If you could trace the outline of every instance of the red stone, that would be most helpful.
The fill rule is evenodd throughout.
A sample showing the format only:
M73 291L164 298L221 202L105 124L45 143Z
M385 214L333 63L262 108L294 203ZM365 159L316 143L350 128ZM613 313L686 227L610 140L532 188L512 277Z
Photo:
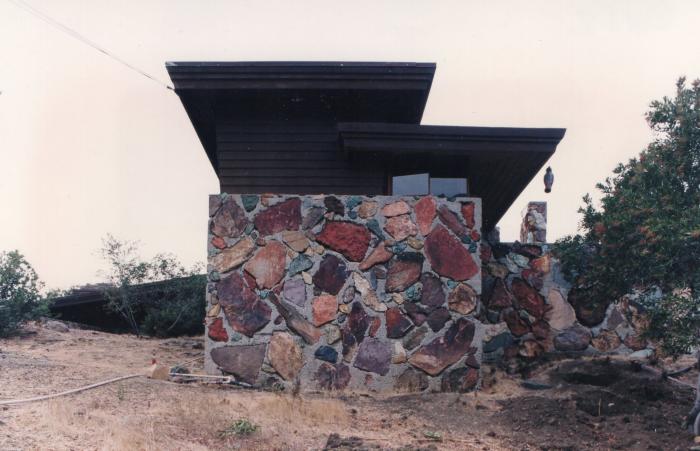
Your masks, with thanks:
M361 271L365 271L375 265L381 263L387 262L392 258L393 254L391 251L386 248L386 242L381 242L358 267Z
M392 217L387 220L384 229L397 241L401 241L410 236L415 236L418 232L417 226L411 220L409 215L399 215L401 216Z
M337 295L344 284L348 277L347 269L345 264L341 259L336 256L331 254L326 254L319 265L319 269L313 276L313 281L314 285L323 291L335 295Z
M441 383L441 390L444 392L459 392L461 393L473 390L477 385L479 378L479 372L477 369L466 367L461 367L448 372L443 376Z
M551 268L551 255L546 255L544 256L530 261L530 267L534 270L540 273L545 274L549 273Z
M440 307L430 312L427 318L427 322L433 332L438 332L444 327L445 323L449 320L451 316L447 308Z
M501 278L496 279L494 288L490 298L487 303L488 307L492 309L499 309L503 308L512 307L513 305L514 298L507 288L504 282Z
M532 324L531 328L534 336L539 339L544 339L548 337L550 333L550 328L547 322L543 320L540 320Z
M255 278L258 288L263 289L271 289L281 281L285 273L287 251L286 253L286 247L277 241L270 241L268 244L258 251L256 255L245 264L244 270Z
M465 318L460 318L451 325L444 335L419 348L409 359L410 364L424 371L432 376L436 376L449 366L457 362L470 348L475 331L475 327L473 323Z
M521 273L521 277L537 290L542 290L544 283L542 276L542 274L536 271L529 269L524 269Z
M480 240L481 236L478 231L474 230L472 230L470 234L471 239L476 242L477 242Z
M406 214L410 212L410 208L406 202L400 200L386 205L381 209L381 213L386 217L392 217Z
M350 360L355 350L357 345L363 341L366 333L370 325L371 320L360 303L355 301L352 305L345 325L342 331L342 341L343 347L342 352L345 360Z
M428 316L429 312L424 308L414 303L405 303L403 306L405 311L409 316L415 325L419 326L423 324L426 320Z
M381 325L381 319L378 317L371 317L371 322L369 328L368 335L371 337L375 337Z
M529 244L523 244L513 250L518 254L523 255L529 258L536 258L542 256L542 250L541 246Z
M336 297L331 295L323 295L316 298L312 301L312 306L313 324L317 327L332 321L336 318L338 307L338 305Z
M360 302L354 302L351 307L351 311L347 318L346 329L356 340L358 342L362 341L367 330L368 330L370 323L370 318L367 314L362 306Z
M436 215L436 200L431 196L427 196L422 198L415 204L414 208L417 224L422 235L429 235L433 221Z
M465 221L467 227L471 229L474 228L475 224L474 214L475 212L475 204L472 202L468 202L463 204L462 203L461 212L463 217Z
M299 198L293 198L274 205L259 213L255 216L254 221L255 227L262 236L271 235L286 230L299 230L301 219L301 202Z
M443 305L445 300L445 295L443 289L442 283L439 278L430 273L425 273L421 275L420 280L422 284L421 303L426 306L433 308L439 307Z
M404 290L412 285L420 279L423 260L422 254L414 253L405 253L400 255L389 264L386 281L385 290L388 292L399 292Z
M335 251L344 255L348 260L357 262L362 261L367 251L370 240L370 233L368 229L361 225L349 222L335 221L329 221L324 226L320 233L316 236L316 240Z
M448 230L444 227L438 224L430 233L425 240L425 244L424 251L434 271L442 276L451 278L455 280L467 280L479 273L479 269L468 250L464 248L461 242L448 232Z
M237 237L241 235L249 222L242 207L235 201L233 197L228 197L212 219L211 226L212 233L221 237Z
M411 329L412 323L401 313L400 309L396 307L391 307L385 312L386 320L386 333L388 338L401 338Z
M320 388L327 390L342 390L346 388L350 381L351 377L349 367L341 363L337 364L324 363L319 366L314 378L318 383Z
M213 246L219 249L222 249L226 248L226 243L224 239L220 237L216 236L212 238L211 242Z
M438 215L441 221L455 234L460 237L466 235L467 231L466 227L462 223L457 215L448 208L447 205L441 205L438 209Z
M530 331L529 325L521 318L519 313L514 309L508 309L503 312L503 320L505 321L513 335L518 336L524 335Z
M234 272L228 277L223 279L218 283L217 288L219 302L223 309L229 324L234 330L247 336L251 337L259 330L266 326L271 318L271 309L265 302L258 298L242 276L238 272Z
M468 315L475 310L478 300L478 296L474 289L467 284L461 283L451 291L448 297L448 303L450 310L451 310L463 315Z
M215 341L227 342L229 338L226 330L223 325L223 318L215 318L208 324L208 337Z
M536 289L526 283L524 280L516 278L512 280L511 288L519 306L535 317L538 318L543 318L546 310L545 300Z
M275 306L278 312L284 319L288 328L299 335L309 344L314 344L320 339L322 332L306 320L300 313L283 301L278 299L274 293L269 293L268 298Z

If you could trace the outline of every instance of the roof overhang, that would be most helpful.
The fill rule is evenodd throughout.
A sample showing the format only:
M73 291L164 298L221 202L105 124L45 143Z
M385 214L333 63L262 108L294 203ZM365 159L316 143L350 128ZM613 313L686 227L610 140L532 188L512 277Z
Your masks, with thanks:
M435 72L435 63L325 62L167 62L166 67L176 90L212 163L216 169L216 146L215 125L217 120L266 123L313 122L329 123L348 122L365 122L420 123Z
M364 123L342 123L338 125L341 145L344 151L350 154L367 152L389 154L426 153L436 158L446 158L461 156L469 158L468 175L471 194L483 198L483 230L491 230L501 218L523 190L551 156L565 133L565 129L555 128L454 127L446 126Z

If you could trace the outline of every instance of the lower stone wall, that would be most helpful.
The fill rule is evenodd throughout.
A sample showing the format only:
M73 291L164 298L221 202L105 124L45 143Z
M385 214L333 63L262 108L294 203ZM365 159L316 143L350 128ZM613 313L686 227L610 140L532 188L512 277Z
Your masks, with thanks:
M645 317L641 308L630 297L609 305L605 311L599 313L577 306L575 293L572 293L570 284L564 279L559 262L552 255L547 244L498 243L489 244L484 242L480 248L483 267L482 300L484 307L483 313L479 318L485 325L485 342L483 346L483 362L508 362L508 367L516 371L545 354L562 353L570 356L603 353L631 354L635 357L645 357L653 354L653 345L642 338L641 333L645 323Z
M205 368L212 374L233 374L240 380L251 384L288 386L298 384L303 389L338 389L411 391L432 390L466 391L478 386L483 327L476 317L484 314L481 305L481 200L476 198L325 196L225 195L210 196L209 250Z

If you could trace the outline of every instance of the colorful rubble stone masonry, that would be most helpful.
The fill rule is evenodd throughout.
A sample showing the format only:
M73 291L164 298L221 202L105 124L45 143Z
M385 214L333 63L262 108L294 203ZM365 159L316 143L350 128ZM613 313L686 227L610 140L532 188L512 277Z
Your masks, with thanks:
M560 353L572 356L599 354L628 354L644 356L652 352L653 345L644 339L641 332L645 313L630 295L616 302L601 306L598 310L580 307L577 302L577 294L568 281L564 279L559 261L554 257L547 244L491 243L483 241L481 245L482 279L481 308L479 318L484 325L485 333L482 356L485 363L508 362L508 367L515 370L548 353ZM466 309L471 305L469 293L455 291L448 303L454 303ZM523 221L528 222L531 216L527 212Z
M481 201L477 198L449 198L429 196L357 196L231 195L211 195L208 246L207 338L205 368L212 374L231 374L248 384L292 387L295 383L308 390L415 391L470 391L479 385L483 326L476 318L483 314L481 302ZM537 313L536 298L527 307Z

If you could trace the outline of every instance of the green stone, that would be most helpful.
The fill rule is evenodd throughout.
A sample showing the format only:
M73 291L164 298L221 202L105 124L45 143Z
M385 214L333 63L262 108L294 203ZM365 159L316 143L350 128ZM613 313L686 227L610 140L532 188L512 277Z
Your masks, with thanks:
M249 212L255 209L257 205L259 200L259 196L257 195L241 195L241 199L245 210Z
M254 223L251 222L245 227L244 232L246 235L250 235L254 229Z
M211 271L209 274L209 280L215 282L220 280L220 276L219 272L215 271Z
M312 260L304 254L301 254L296 257L290 262L288 270L289 272L289 276L292 276L309 269L313 266Z
M477 251L477 247L476 243L472 242L469 247L469 252L472 253L476 253Z
M346 202L346 207L348 210L352 210L354 208L362 202L362 198L358 196L351 196Z
M422 290L422 286L420 283L416 283L408 288L404 293L404 298L409 301L413 302L417 302L421 298Z
M377 220L375 219L369 219L366 224L369 230L382 240L384 239L384 235L381 229Z
M446 285L447 283L448 288L453 289L458 285L458 283L452 280L447 280Z
M357 216L357 212L353 211L349 211L347 214L350 219L356 219L358 215Z
M406 249L407 245L405 242L400 242L396 244L392 247L394 255L395 254L399 254L403 253Z
M472 240L470 236L468 235L464 235L461 237L461 241L466 244L471 244L472 242Z

